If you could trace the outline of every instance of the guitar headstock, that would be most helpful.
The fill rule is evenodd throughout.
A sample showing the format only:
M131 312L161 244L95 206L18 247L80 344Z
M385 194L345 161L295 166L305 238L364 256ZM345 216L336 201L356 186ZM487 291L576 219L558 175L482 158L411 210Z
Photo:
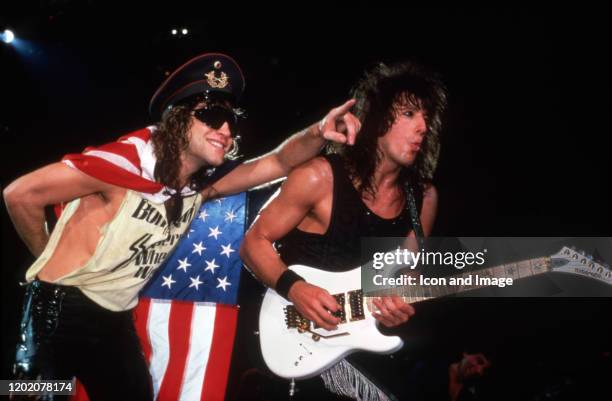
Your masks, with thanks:
M551 256L551 271L556 272L561 272L577 274L596 279L612 285L612 270L606 264L595 261L592 256L582 252L577 251L571 248L564 246L559 252Z

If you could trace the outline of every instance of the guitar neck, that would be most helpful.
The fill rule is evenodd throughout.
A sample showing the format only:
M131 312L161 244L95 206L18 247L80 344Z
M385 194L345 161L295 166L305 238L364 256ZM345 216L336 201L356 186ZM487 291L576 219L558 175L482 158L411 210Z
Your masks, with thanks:
M435 298L442 297L490 286L490 279L495 278L512 278L513 281L519 279L534 276L551 271L550 258L546 257L541 257L522 261L473 271L465 272L455 275L443 277L443 284L439 285L420 285L417 280L417 285L405 286L401 287L401 294L397 294L397 290L393 290L385 291L382 295L400 295L403 300L408 303L414 303ZM372 311L372 297L367 297L367 306ZM450 286L451 280L455 283Z

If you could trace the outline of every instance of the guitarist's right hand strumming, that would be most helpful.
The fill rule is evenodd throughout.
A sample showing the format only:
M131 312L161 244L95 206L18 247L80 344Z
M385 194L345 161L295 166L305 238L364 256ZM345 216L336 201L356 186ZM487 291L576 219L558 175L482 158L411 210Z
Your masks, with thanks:
M339 318L335 317L332 313L338 311L340 307L334 298L324 289L315 285L310 284L304 281L297 281L291 287L288 293L288 299L294 304L296 308L303 316L312 321L317 325L327 330L335 330L340 322Z
M331 314L341 309L335 299L324 289L315 285L310 284L304 281L297 281L292 285L288 294L288 299L294 304L296 308L303 316L312 321L317 325L328 330L335 330L340 322L340 319ZM406 322L415 312L413 306L405 302L401 297L395 296L389 296L374 299L373 303L376 309L372 314L380 323L389 328L397 326Z

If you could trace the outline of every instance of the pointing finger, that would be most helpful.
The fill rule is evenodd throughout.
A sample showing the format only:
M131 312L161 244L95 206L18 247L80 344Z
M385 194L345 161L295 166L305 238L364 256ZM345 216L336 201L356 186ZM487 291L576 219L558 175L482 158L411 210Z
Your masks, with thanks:
M356 100L355 99L351 99L349 100L343 104L333 109L330 113L332 115L336 117L341 116L347 113L356 102Z

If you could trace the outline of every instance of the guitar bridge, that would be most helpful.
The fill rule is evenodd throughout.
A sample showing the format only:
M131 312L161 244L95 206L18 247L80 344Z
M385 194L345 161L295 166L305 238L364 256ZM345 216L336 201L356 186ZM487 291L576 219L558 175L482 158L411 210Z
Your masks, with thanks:
M297 329L301 329L310 328L310 321L301 315L297 310L294 305L288 305L284 308L285 314L285 320L287 328L290 329L294 328Z

